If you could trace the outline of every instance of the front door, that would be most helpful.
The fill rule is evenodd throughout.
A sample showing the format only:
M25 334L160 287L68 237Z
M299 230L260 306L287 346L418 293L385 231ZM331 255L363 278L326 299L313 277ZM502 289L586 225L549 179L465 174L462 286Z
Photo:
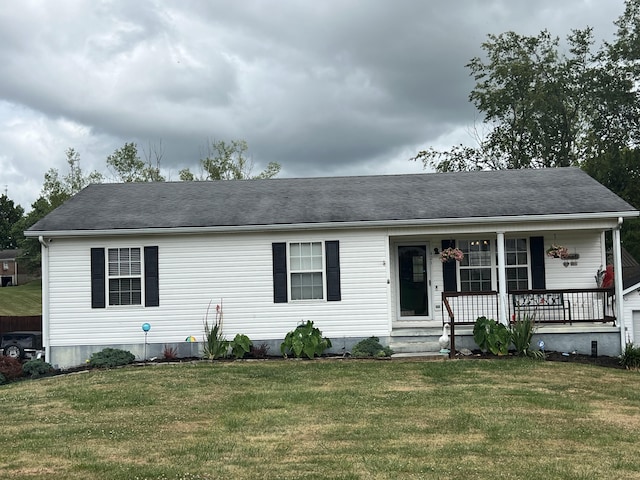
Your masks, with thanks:
M428 296L427 261L427 249L426 245L412 245L410 246L398 246L398 263L400 310L400 317L423 317L428 316Z

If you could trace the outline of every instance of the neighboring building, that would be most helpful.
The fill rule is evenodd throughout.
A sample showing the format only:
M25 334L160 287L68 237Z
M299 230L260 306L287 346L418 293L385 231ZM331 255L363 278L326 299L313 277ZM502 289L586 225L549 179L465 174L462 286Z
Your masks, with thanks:
M640 264L624 249L622 249L623 286L624 304L624 319L626 335L626 341L635 345L640 345Z
M18 271L18 262L17 260L21 252L19 249L11 249L7 250L0 250L0 287L15 286L19 284Z
M591 352L592 341L597 343L599 354L618 355L626 337L618 314L623 311L620 234L622 219L639 216L636 210L578 168L381 176L197 182L106 184L89 186L29 229L25 235L39 238L42 245L43 329L48 361L61 367L82 364L92 353L107 346L122 347L142 357L145 338L140 325L149 322L148 356L159 356L166 344L185 350L187 336L203 337L203 319L210 303L223 305L223 330L228 339L241 332L257 343L268 343L275 354L284 335L303 320L312 320L333 343L333 353L347 350L358 340L374 335L400 352L437 351L443 322L453 322L457 348L474 348L471 330L475 318L484 315L507 323L513 315L535 312L547 350ZM606 262L605 235L612 230L615 290L597 288L595 274ZM441 263L441 254L446 248L459 248L464 260ZM546 254L554 244L559 259Z

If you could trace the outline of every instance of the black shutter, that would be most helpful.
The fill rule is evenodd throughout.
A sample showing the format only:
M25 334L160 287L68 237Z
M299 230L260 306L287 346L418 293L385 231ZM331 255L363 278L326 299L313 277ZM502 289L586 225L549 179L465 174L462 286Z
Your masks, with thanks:
M531 266L532 289L546 289L545 274L545 256L544 237L539 237L530 237L529 242L530 246Z
M144 254L145 298L145 307L155 307L159 306L159 288L158 265L158 246L151 246L149 247L144 247Z
M457 291L457 276L456 261L449 261L444 263L443 264L443 272L444 292L453 292ZM455 248L455 241L451 240L443 240L441 244L443 251L447 248Z
M287 303L288 298L287 285L287 272L286 249L286 243L272 243L272 250L273 272L274 299L274 303Z
M92 308L105 308L105 250L102 248L91 248L91 304Z
M340 271L339 250L339 241L326 241L325 243L326 263L327 301L341 301Z

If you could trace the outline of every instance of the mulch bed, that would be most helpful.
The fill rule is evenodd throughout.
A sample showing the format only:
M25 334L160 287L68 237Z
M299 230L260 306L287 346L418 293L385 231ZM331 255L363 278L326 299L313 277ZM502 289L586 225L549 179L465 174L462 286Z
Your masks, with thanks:
M546 361L561 362L570 363L589 364L610 368L622 369L626 368L620 364L620 359L617 357L601 356L593 357L589 355L578 354L557 352L546 352ZM511 354L503 356L496 356L490 353L483 353L477 350L472 353L472 355L466 356L459 355L455 358L472 359L483 359L506 360L517 357Z

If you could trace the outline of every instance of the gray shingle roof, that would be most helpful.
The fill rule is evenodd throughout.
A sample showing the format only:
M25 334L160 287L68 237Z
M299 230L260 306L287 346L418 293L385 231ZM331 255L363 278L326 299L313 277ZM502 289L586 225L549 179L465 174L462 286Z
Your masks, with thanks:
M629 212L635 209L578 168L517 170L348 177L335 177L229 181L110 184L91 185L30 228L31 232L192 227L285 225L307 223L413 220L427 222L431 220L510 216L612 212Z

